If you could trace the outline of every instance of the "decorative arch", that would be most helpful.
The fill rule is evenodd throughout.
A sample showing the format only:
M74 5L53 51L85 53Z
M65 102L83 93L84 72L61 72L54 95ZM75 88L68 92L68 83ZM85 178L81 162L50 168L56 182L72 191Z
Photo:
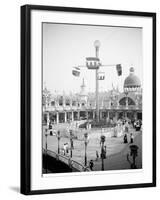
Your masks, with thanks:
M66 106L70 106L71 100L70 102L70 98L66 98L65 101Z
M126 101L128 98L128 105L135 105L135 103L133 99L129 97L124 97L119 100L119 105L121 105L125 106L126 105Z
M51 101L51 106L55 106L55 101Z

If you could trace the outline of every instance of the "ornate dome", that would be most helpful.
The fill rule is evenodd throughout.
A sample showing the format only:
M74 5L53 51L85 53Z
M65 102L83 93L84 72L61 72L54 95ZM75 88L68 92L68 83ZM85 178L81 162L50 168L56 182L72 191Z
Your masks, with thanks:
M139 78L134 74L134 69L132 66L130 69L130 75L125 79L124 84L124 89L139 88L141 87L141 83Z

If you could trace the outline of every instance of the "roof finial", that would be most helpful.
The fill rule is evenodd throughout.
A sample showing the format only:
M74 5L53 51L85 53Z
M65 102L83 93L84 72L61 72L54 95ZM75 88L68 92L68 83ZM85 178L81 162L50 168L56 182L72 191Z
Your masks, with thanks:
M130 67L130 73L133 74L134 72L134 67Z

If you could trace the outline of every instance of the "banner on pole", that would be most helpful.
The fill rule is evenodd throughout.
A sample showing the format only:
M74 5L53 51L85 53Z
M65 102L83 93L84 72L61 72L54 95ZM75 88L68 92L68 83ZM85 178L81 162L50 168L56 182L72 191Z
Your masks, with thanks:
M78 67L74 67L72 70L72 74L75 76L79 77L80 75L80 68Z
M116 67L116 69L119 77L120 76L122 75L122 68L121 64L117 64Z

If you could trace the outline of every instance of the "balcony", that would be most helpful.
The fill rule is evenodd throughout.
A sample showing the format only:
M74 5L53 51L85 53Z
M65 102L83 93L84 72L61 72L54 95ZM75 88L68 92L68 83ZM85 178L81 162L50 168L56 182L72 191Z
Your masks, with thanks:
M47 111L51 112L56 111L73 111L84 110L82 111L87 110L94 110L97 108L94 106L89 105L86 105L82 106L49 106L46 108L43 107L43 112ZM120 106L114 105L110 106L106 105L102 105L104 106L99 106L100 111L101 110L105 109L103 110L142 110L142 105L129 105L127 108L126 105L118 105Z

